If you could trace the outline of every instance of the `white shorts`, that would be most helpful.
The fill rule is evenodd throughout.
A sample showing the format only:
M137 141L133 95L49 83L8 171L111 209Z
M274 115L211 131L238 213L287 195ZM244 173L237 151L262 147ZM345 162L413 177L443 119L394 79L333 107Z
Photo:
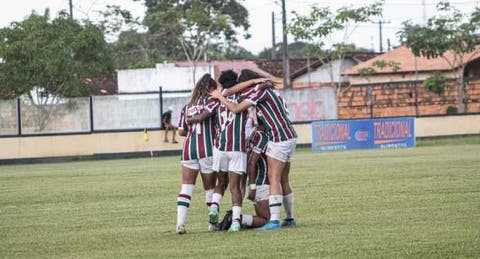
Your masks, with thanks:
M266 155L275 159L279 160L283 162L290 162L291 159L294 153L296 146L296 139L291 139L285 141L279 142L275 142L269 141L267 145L267 148Z
M246 172L247 160L247 154L244 152L235 151L231 151L227 152L218 150L219 149L214 148L213 153L213 170L220 172L232 172L240 174L244 174Z
M186 167L195 170L200 170L201 173L205 174L209 174L215 171L213 169L212 167L213 163L213 157L205 157L207 158L195 159L191 160L181 161L181 164Z
M270 185L267 185L266 184L262 185L256 186L256 194L253 202L256 203L264 200L268 200L270 192Z

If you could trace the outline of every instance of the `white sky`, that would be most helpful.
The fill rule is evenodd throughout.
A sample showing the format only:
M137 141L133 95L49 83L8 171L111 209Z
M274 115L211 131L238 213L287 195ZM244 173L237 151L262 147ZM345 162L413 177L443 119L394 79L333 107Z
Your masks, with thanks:
M239 43L243 47L256 54L266 47L270 47L272 42L271 35L271 13L275 11L276 19L276 42L280 42L282 38L281 31L281 0L240 0L249 12L250 27L249 32L252 36L249 40L241 39ZM423 23L423 13L422 2L425 2L427 17L434 15L435 5L439 0L386 0L383 14L384 20L388 23L383 25L383 41L384 51L387 47L387 38L391 39L392 45L398 45L398 40L396 33L400 28L402 22L409 19L417 23ZM34 10L41 14L48 7L51 12L52 16L62 9L68 10L68 0L23 0L7 1L3 0L0 10L0 27L8 26L11 22L22 20ZM114 1L100 0L72 0L74 7L74 17L78 19L87 18L94 20L98 17L98 10L104 9L107 4L116 4L128 9L136 16L143 17L145 9L140 2L134 2L130 0L118 0ZM357 6L374 2L370 0L355 1L351 0L286 0L287 14L288 19L292 18L291 10L304 14L308 12L309 7L313 4L330 7L335 9L344 5ZM350 38L350 42L364 48L379 50L379 33L378 24L360 24ZM464 12L469 12L480 5L480 0L450 0L451 3ZM289 42L294 41L289 36Z

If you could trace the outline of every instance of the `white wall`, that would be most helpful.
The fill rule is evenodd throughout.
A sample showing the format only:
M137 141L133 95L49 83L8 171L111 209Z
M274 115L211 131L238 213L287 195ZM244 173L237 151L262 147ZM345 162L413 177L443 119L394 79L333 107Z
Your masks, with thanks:
M283 90L279 92L284 98L288 108L290 120L295 122L316 120L337 119L337 107L335 99L335 93L332 87L321 87L319 88L307 88L291 90Z
M351 59L344 59L342 64L341 60L335 60L331 62L333 69L333 82L347 82L348 78L344 76L340 76L341 72L351 67L355 66L358 63ZM322 83L331 83L330 69L328 65L323 65L318 67L310 72L310 78L311 82ZM308 72L294 79L293 82L308 83Z
M158 91L161 85L164 91L181 90L191 90L195 84L193 78L193 67L178 67L171 63L166 64L157 64L155 68L121 70L117 70L118 90L121 93L132 93L137 92ZM213 73L213 66L200 66L196 68L195 77L196 82L197 80L206 73Z

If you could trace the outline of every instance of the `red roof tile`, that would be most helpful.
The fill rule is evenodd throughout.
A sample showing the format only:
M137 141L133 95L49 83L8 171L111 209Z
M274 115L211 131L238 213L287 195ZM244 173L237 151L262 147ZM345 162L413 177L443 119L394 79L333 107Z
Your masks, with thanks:
M409 48L402 46L359 64L343 72L347 75L357 75L360 69L372 67L373 63L380 60L387 61L393 61L399 63L400 69L394 72L389 66L381 70L377 68L375 68L379 74L392 73L400 73L415 72L415 59L414 55ZM430 59L422 56L417 58L417 71L439 71L452 70L452 68L446 60L442 57ZM467 63L475 59L480 58L480 44L475 51L464 55L463 62ZM443 55L449 60L454 60L454 56L452 51L448 51ZM459 67L461 65L456 63L455 68Z

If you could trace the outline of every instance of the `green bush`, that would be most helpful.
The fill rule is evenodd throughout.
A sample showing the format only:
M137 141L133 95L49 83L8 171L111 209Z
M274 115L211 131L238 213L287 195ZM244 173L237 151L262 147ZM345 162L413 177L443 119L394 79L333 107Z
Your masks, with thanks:
M447 116L448 115L452 114L456 114L458 113L458 109L456 107L450 106L449 106L446 111Z
M424 84L425 88L434 93L438 95L439 95L443 94L444 90L447 86L447 78L442 75L441 73L437 72L428 77L424 82Z

